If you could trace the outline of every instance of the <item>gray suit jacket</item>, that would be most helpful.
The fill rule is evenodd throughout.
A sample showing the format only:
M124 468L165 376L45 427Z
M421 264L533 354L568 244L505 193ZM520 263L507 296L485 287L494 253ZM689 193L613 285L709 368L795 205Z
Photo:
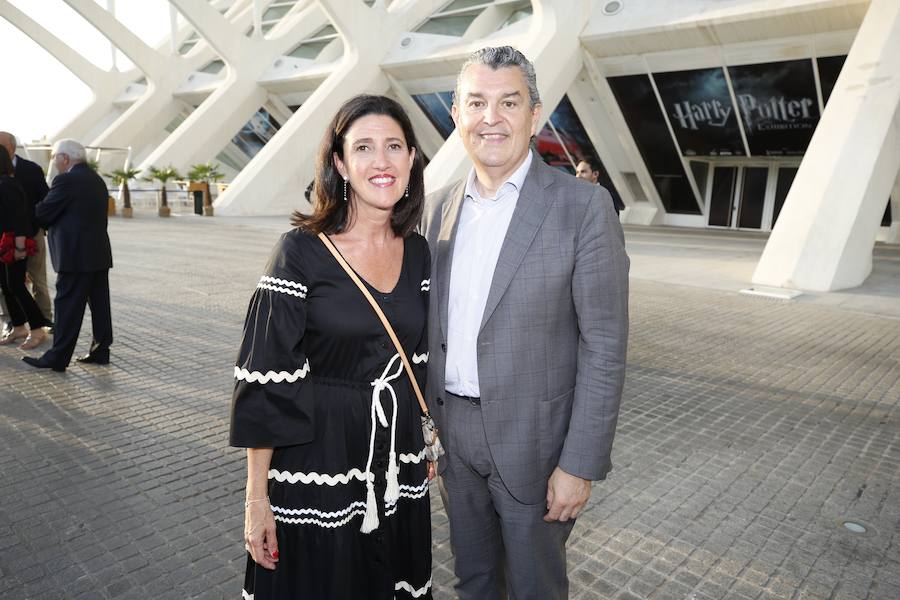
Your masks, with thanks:
M557 465L566 472L590 480L604 479L611 468L610 457L624 379L628 324L628 258L625 252L623 233L607 190L548 167L536 153L522 189L496 265L478 339L477 359L483 417L489 448L504 484L518 501L533 504L544 501L548 478ZM466 182L462 181L427 196L422 228L432 250L431 297L429 313L429 368L426 393L430 409L439 427L444 423L445 390L445 377L449 284L455 234ZM441 435L446 446L450 435ZM441 471L448 465L442 458Z

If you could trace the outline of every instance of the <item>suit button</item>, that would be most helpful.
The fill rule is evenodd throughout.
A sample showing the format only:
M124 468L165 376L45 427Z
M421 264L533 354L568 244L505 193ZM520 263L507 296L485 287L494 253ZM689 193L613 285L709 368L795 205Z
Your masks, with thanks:
M439 406L443 406L444 402L442 398L438 397L437 399L436 397L436 401Z
M441 346L441 350L446 353L447 349L447 347L446 343L442 343Z

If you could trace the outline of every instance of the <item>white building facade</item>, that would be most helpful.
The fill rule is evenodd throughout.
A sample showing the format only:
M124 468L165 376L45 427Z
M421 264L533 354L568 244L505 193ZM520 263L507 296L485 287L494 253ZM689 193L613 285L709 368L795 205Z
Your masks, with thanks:
M215 202L219 215L272 215L307 208L303 192L313 177L316 146L339 103L360 92L388 94L407 108L427 159L426 186L433 190L464 175L468 162L449 115L456 73L469 52L486 45L515 45L535 62L545 119L535 147L547 163L570 172L583 157L600 159L604 184L624 202L623 223L771 232L753 278L760 285L822 291L858 286L870 274L875 240L900 243L900 1L887 0L172 0L172 36L161 48L148 47L94 0L63 0L100 31L137 66L126 73L100 71L6 0L0 0L0 14L48 50L94 90L95 100L58 134L95 146L131 147L133 163L142 169L170 164L182 170L198 162L219 162L231 183Z

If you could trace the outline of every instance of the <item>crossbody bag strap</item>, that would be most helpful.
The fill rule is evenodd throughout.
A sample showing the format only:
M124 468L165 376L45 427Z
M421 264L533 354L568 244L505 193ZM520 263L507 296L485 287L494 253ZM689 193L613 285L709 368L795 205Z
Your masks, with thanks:
M327 235L320 232L318 236L343 269L367 299L383 325L392 341L403 363L424 416L431 417L409 361L389 321L374 298L357 275L339 252Z

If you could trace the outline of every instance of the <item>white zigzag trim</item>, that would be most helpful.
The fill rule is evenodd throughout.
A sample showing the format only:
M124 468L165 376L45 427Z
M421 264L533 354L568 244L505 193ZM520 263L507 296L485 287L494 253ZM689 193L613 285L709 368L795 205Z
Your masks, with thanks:
M413 588L410 584L405 581L402 581L395 583L395 591L404 590L408 592L415 598L422 596L428 591L432 584L432 578L429 578L428 582L421 588L417 590Z
M417 486L400 485L400 496L410 499L415 499L422 498L427 493L429 482L427 478L426 478L421 485Z
M297 518L283 517L279 515L274 515L274 520L289 524L312 524L327 528L335 528L348 524L356 515L365 515L365 507L354 511L345 518L339 521L329 522L325 522L315 518Z
M426 279L421 282L421 291L430 291L430 279Z
M242 589L242 600L254 600L254 594L250 594L245 590Z
M401 462L410 464L408 463L417 464L421 462L425 459L425 450L424 448L417 454L408 453L404 454L400 454L398 458Z
M420 355L414 353L412 356L412 361L414 364L427 363L429 358L429 352L426 352Z
M277 285L282 286L295 288L303 292L309 291L305 285L295 282L287 280L269 276L262 276L259 283L268 283Z
M247 369L234 366L234 378L238 380L244 380L250 382L258 382L265 385L271 381L278 383L285 381L292 383L298 380L306 377L310 370L308 358L302 368L296 370L292 373L287 371L268 371L264 374L258 371L248 371Z
M355 468L344 474L329 475L314 472L306 473L299 472L295 473L270 469L268 473L268 478L277 480L282 483L287 482L293 484L299 482L305 484L310 484L334 486L338 484L346 484L353 480L366 481L365 473ZM374 480L374 475L369 473L369 478Z
M263 283L259 283L256 287L260 289L264 289L287 294L295 296L301 298L306 298L306 293L301 291L297 291L286 288Z
M366 503L362 501L357 501L352 503L346 508L342 510L333 512L326 512L311 508L292 509L271 505L272 512L288 515L297 515L312 514L325 519L333 519L344 516L355 509L361 508L365 510Z
M385 517L391 516L397 512L397 504L395 504L390 507L392 508L386 508L385 513Z

